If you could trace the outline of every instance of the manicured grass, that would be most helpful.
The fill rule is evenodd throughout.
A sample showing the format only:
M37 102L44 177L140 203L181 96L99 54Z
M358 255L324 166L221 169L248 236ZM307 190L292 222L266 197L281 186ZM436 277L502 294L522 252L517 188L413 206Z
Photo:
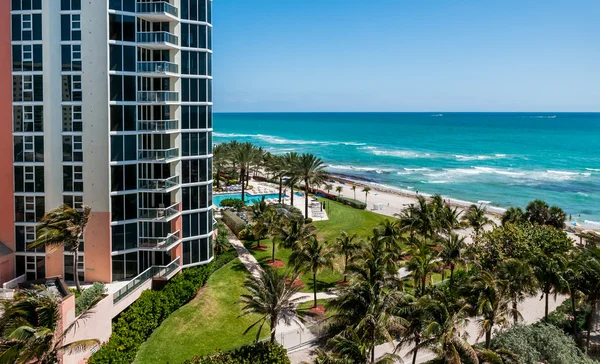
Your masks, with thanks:
M238 318L242 306L236 303L239 299L241 294L245 293L244 282L249 273L239 260L235 259L212 275L207 282L206 289L199 296L167 318L162 324L141 347L137 355L135 363L178 363L196 356L203 356L212 353L216 350L227 350L250 343L255 339L257 330L250 331L246 335L242 335L245 329L258 319L257 315ZM269 327L267 323L262 331L262 336L266 337L269 333Z
M371 235L373 228L383 222L393 218L365 210L361 210L353 208L331 200L321 198L318 200L326 202L326 209L329 219L325 221L317 221L313 223L317 227L319 237L324 240L329 241L334 241L339 235L341 231L345 231L351 235L355 233L362 237L367 237Z
M350 234L356 234L360 237L365 238L372 234L372 229L382 222L391 218L386 216L374 213L370 211L356 209L331 200L323 199L321 201L326 201L329 220L313 222L317 230L317 236L323 241L333 244L341 231L345 231ZM334 270L326 269L320 272L317 276L317 291L323 291L336 286L337 282L343 278L340 272L343 268L343 262L341 257L336 260ZM246 245L262 266L266 265L270 260L272 256L272 246L271 239L266 239L261 241L261 245L267 246L267 250L263 251L251 249L256 243L246 243ZM285 262L286 266L282 270L290 269L288 262L292 250L276 247L275 257ZM313 292L313 287L312 274L309 272L299 276L304 285L301 292Z
M317 304L325 307L326 309L325 313L325 317L330 317L336 312L330 306L330 300L321 299L317 299ZM304 313L313 306L313 300L310 301L301 303L300 303L297 308L299 311L299 316L304 316Z

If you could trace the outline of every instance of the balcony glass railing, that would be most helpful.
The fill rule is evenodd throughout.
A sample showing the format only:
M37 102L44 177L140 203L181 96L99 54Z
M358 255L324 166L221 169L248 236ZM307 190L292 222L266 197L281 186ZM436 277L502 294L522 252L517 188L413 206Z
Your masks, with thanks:
M167 265L165 266L153 266L149 268L131 280L127 285L123 287L113 294L113 304L116 304L122 299L131 293L136 290L142 285L154 277L163 277L168 276L172 273L179 269L181 264L181 260L178 256L177 258Z
M137 72L144 73L156 73L160 74L171 73L178 73L178 65L174 63L163 61L158 62L137 62Z
M178 120L138 120L138 131L162 131L175 130L179 129L179 125Z
M137 14L159 14L166 13L172 15L176 17L178 16L178 9L174 6L166 2L159 1L157 2L137 2Z
M179 93L175 91L138 91L137 96L137 102L175 102L179 101Z
M171 217L179 213L179 203L176 203L168 207L150 208L138 208L138 214L141 219L166 219Z
M162 190L171 188L177 186L179 183L179 176L175 176L165 179L141 179L143 178L138 179L138 189L157 190Z
M161 248L168 247L180 240L179 239L180 231L177 231L170 234L166 237L139 237L139 247L144 248L154 248L158 249Z
M138 151L138 160L153 160L155 161L166 160L179 157L179 148L170 148L172 149L160 150L142 150Z
M137 32L137 43L167 43L175 45L178 45L178 37L172 33L161 31L163 32Z

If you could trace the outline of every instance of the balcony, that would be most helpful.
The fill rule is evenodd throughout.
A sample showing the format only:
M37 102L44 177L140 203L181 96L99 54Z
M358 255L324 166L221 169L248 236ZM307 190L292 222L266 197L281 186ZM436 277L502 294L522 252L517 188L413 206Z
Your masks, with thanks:
M137 41L138 45L151 49L177 49L179 45L178 38L177 36L171 33L163 31L157 32L137 32Z
M161 191L168 192L179 187L179 177L178 175L165 179L138 179L138 189L142 190Z
M147 161L168 161L179 157L179 148L171 148L162 150L158 149L148 150L138 150L138 160Z
M168 250L172 245L177 243L180 239L180 230L176 230L178 231L172 233L165 237L139 237L139 247L148 250Z
M169 62L162 61L160 62L137 62L137 72L149 76L157 76L162 77L166 75L173 74L178 75L179 71L179 68L177 64Z
M142 290L150 288L149 281L155 277L161 277L169 279L177 272L181 269L181 259L178 257L166 266L152 266L134 278L126 285L113 294L113 305L117 305L120 301L129 295L132 294L138 290L136 299L140 295ZM132 303L126 303L120 306L122 307L116 312L120 312Z
M139 219L146 220L153 220L168 221L180 214L179 207L180 203L178 202L168 207L150 208L139 208L138 213Z
M162 1L158 1L154 2L138 2L136 8L137 16L143 19L153 22L167 22L177 20L178 16L178 9L170 3Z
M177 103L179 100L179 93L175 91L137 91L137 101L140 103Z
M178 120L138 120L138 131L146 132L159 133L177 132L179 129L179 125Z

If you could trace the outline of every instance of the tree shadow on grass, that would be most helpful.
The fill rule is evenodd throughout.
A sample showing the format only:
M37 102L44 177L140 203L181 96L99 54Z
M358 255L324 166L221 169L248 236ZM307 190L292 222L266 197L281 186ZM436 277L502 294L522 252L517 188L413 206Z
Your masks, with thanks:
M317 290L317 292L324 292L328 290L337 286L337 282L328 282L320 280L319 279L318 274L317 276L316 284ZM312 278L304 281L306 285L306 287L312 291L314 288L314 286Z
M233 262L231 268L235 271L242 271L246 272L248 271L245 265L238 259L237 260Z

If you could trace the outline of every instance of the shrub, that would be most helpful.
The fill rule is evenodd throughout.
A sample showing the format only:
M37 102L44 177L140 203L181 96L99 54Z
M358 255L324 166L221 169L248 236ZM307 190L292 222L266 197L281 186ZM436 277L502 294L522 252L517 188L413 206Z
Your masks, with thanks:
M76 317L87 310L101 298L104 294L106 290L105 285L99 282L95 282L92 286L82 291L80 295L75 297L76 313Z
M536 364L541 362L551 364L594 364L595 362L580 351L573 340L557 327L550 325L541 323L533 325L517 325L506 331L500 333L492 340L492 347L496 349L500 348L504 348L512 352L518 357L521 364Z
M161 291L145 290L141 295L129 308L122 312L113 324L113 332L108 342L104 343L100 349L89 358L88 364L107 363L130 363L134 361L138 348L169 315L192 299L198 291L206 282L212 273L232 260L236 257L235 249L219 256L207 265L185 269L169 281Z
M235 185L239 184L239 181L236 179L230 179L228 180L227 181L227 185Z
M563 302L557 309L549 314L547 323L555 326L559 328L569 335L573 336L572 317L572 311L571 300L569 299ZM577 302L576 306L577 316L577 329L580 334L584 332L587 326L586 324L587 318L591 311L591 305Z
M334 201L335 200L345 205L346 205L350 206L354 208L363 210L367 208L367 204L361 201L360 201L345 197L334 197Z
M204 357L196 357L191 360L185 361L181 364L289 364L290 362L287 356L287 351L281 345L274 345L264 342L244 346L227 352L220 352Z
M309 224L313 222L313 219L311 218L306 218L305 220L305 224Z
M222 211L222 220L233 232L237 237L240 232L246 228L247 223L243 220L232 211Z
M220 204L221 207L232 207L238 209L244 207L244 203L241 199L233 198L228 198L221 201Z

